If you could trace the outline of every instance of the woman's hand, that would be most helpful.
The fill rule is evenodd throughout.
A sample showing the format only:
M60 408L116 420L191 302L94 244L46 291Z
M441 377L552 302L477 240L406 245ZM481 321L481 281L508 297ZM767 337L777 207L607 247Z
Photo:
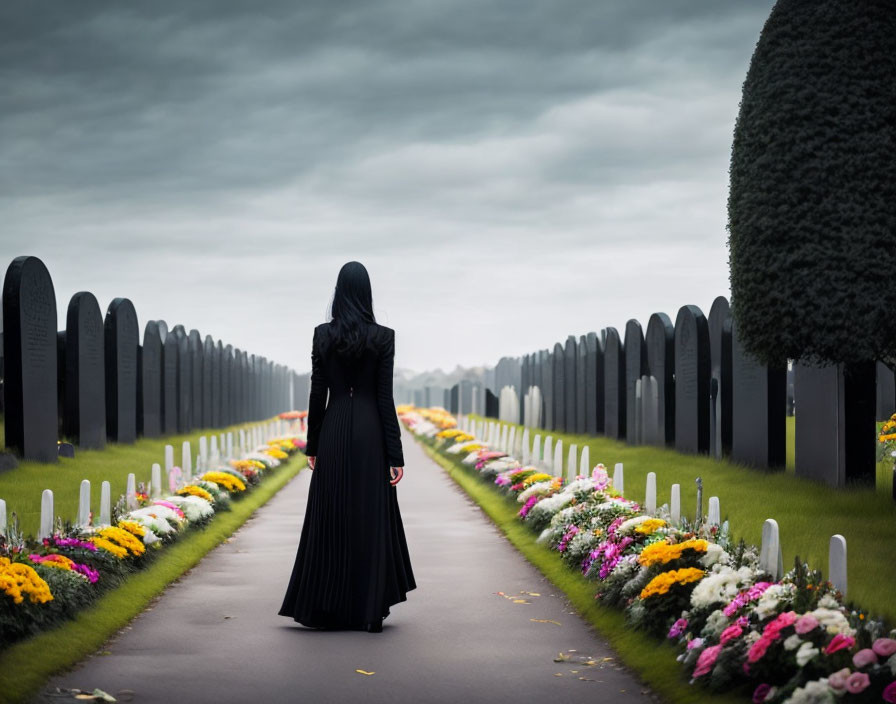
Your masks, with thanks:
M393 487L400 481L403 476L403 467L390 467L390 474L391 478L390 483Z
M314 456L308 456L307 459L308 463L308 467L313 471L315 467L316 457Z

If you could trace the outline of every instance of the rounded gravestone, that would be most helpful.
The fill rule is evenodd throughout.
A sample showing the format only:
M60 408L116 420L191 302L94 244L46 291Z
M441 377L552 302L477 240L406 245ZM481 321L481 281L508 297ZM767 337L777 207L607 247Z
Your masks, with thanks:
M171 330L165 337L163 345L163 373L162 396L162 410L163 434L168 435L177 433L178 427L178 392L179 360L178 336Z
M717 458L730 454L732 435L732 354L731 317L728 301L724 296L718 296L712 304L708 319L711 359L711 423L710 454Z
M565 380L565 359L564 348L559 343L555 343L552 356L553 366L552 372L553 376L554 409L553 420L553 429L561 432L566 429L566 406L565 395L566 391Z
M233 423L232 416L232 379L233 349L231 345L227 345L223 348L222 357L221 380L221 416L222 426L228 426Z
M577 400L578 390L577 367L577 342L575 336L568 336L563 353L564 361L564 410L565 424L564 428L567 433L577 433L577 411L578 405Z
M23 255L13 260L7 270L4 282L2 301L3 317L5 437L6 446L28 460L53 463L57 460L58 398L57 318L55 292L50 274L41 259Z
M141 389L140 417L141 421L139 430L145 438L158 438L162 433L162 394L163 372L163 355L162 340L158 321L149 321L144 328L141 363L142 378Z
M551 350L544 350L540 353L541 357L541 376L543 385L542 390L543 394L544 412L543 428L546 430L553 430L554 426L554 409L555 405L554 396L553 371L553 356Z
M116 298L109 304L104 323L106 383L106 406L107 436L109 440L121 443L134 443L137 435L137 399L139 331L136 311L131 301L125 298Z
M219 339L215 345L212 357L213 362L212 371L212 427L219 428L223 426L222 406L222 381L223 345Z
M626 438L630 444L635 444L641 441L637 436L638 426L637 420L639 410L636 404L636 391L637 383L647 371L647 356L643 332L640 324L636 319L631 319L626 323L624 344L625 358Z
M623 344L616 329L610 326L606 331L604 358L604 391L605 395L604 416L604 431L607 437L618 439L625 439L626 433L627 413L626 415L625 360Z
M188 340L190 357L192 390L191 391L191 424L194 429L203 428L202 415L202 408L203 402L202 398L203 388L203 346L200 333L193 328L189 333Z
M670 446L675 443L675 402L674 369L675 362L674 351L675 329L668 315L660 312L650 316L645 337L645 344L647 352L647 362L650 375L656 380L657 390L658 424L660 437L659 444Z
M233 349L233 359L231 371L231 410L232 422L237 423L242 422L241 405L241 377L240 373L242 361L242 351L238 348Z
M585 336L586 344L585 376L586 406L585 413L587 434L594 435L604 431L604 357L601 342L596 333L590 332Z
M588 399L587 395L589 391L587 383L587 341L585 336L580 336L576 350L576 425L575 432L578 434L583 434L587 432L587 411Z
M65 377L63 411L63 433L84 449L103 449L106 443L106 414L103 316L97 299L90 292L78 292L72 298L67 309L64 359Z
M698 453L708 453L710 436L710 356L708 322L698 306L686 305L679 310L675 325L675 427L676 449L683 452Z
M203 348L202 357L203 361L202 370L202 389L201 420L200 427L204 429L210 428L214 426L213 419L213 395L215 362L214 358L216 353L215 343L211 336L207 335L203 342Z
M178 364L177 369L178 374L177 381L177 433L188 433L192 428L192 360L189 347L189 340L185 329L179 325L173 330L177 343Z

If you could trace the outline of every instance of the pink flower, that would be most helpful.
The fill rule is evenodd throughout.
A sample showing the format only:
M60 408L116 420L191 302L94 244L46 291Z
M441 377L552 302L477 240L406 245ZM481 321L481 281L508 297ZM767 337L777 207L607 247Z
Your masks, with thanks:
M696 667L693 674L694 679L700 677L711 672L720 652L722 645L717 645L706 648L699 656Z
M830 655L840 650L852 648L855 644L855 640L853 637L842 634L836 634L824 651L825 655Z
M758 686L753 693L752 700L753 704L763 704L767 698L772 688L770 684L763 683Z
M896 704L896 680L887 686L883 691L882 695L882 699L889 704Z
M864 673L855 672L848 677L846 684L846 688L849 693L854 694L858 694L865 690L870 685L870 679L868 675Z
M704 640L703 638L695 638L687 642L687 650L691 650L695 648L702 647Z
M874 651L871 649L866 648L858 651L853 657L853 663L856 668L859 669L878 662L878 658Z
M839 671L832 674L828 677L828 684L830 687L838 692L843 692L846 688L846 684L851 672L849 668L844 668Z
M819 626L819 620L811 614L804 614L797 619L794 625L796 633L800 635L804 635L810 632Z
M763 657L769 647L773 643L773 639L763 635L751 646L748 652L747 664L755 663Z
M872 649L878 656L887 658L896 653L896 639L886 638L878 638L872 645Z
M679 638L683 634L687 627L688 623L687 619L679 618L673 625L670 629L668 634L668 638Z
M743 630L740 626L735 624L726 628L722 633L720 639L720 645L723 645L730 641L735 639L742 635Z

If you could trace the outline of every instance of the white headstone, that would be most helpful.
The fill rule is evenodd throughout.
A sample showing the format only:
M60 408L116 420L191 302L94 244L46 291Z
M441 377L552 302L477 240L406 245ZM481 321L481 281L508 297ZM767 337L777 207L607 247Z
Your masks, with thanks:
M624 478L623 463L615 463L612 481L612 485L615 490L624 496Z
M191 443L188 441L184 441L182 447L182 459L181 468L184 476L188 481L192 476L192 454Z
M508 431L509 429L507 425L502 425L501 432L500 447L502 452L509 454L510 450L509 448L508 435Z
M829 545L829 580L835 588L843 594L844 598L846 597L848 584L847 575L847 546L845 538L838 534L831 537Z
M680 524L681 510L681 505L680 484L673 484L671 490L670 511L672 523L676 526Z
M228 432L226 436L226 455L225 459L228 461L233 459L234 455L233 448L233 432Z
M53 534L53 527L55 519L54 510L54 499L52 490L46 489L42 493L41 502L40 531L38 535L38 540L42 540L49 537Z
M80 484L78 517L77 526L89 526L90 522L90 513L91 493L90 480L84 479Z
M529 431L527 427L522 433L521 462L526 467L530 462L530 455L531 449Z
M657 487L656 486L656 476L655 472L650 472L647 474L645 503L645 510L647 514L652 515L656 514Z
M760 552L760 568L770 574L773 581L776 581L783 576L783 560L778 523L773 519L767 519L764 524L762 530L762 544Z
M708 503L708 508L707 523L711 525L721 526L720 509L719 497L714 496L709 498Z
M162 484L161 479L161 468L159 464L155 463L152 465L151 476L151 498L159 498L161 495Z
M126 506L131 509L136 508L137 504L136 501L136 479L134 473L129 473L127 477L126 494Z
M174 466L168 474L168 489L171 494L176 492L180 485L183 477L183 473L181 469Z
M552 474L555 476L563 476L563 446L562 439L558 439L554 447L553 461L552 470L553 468Z
M199 459L198 468L204 468L207 466L208 454L208 439L205 435L199 437Z
M223 453L226 446L225 443L225 437L223 433L218 434L218 441L219 453Z
M516 457L520 457L516 447L516 426L512 426L509 431L508 436L508 451L511 456Z
M164 463L166 472L170 470L174 465L174 450L173 446L169 445L165 445L164 452Z
M553 451L553 440L552 436L547 436L544 441L544 445L542 457L542 464L544 468L552 473Z
M239 429L239 445L238 450L241 455L246 452L247 442L247 435L245 429Z
M570 482L574 481L577 473L577 444L571 443L568 451L567 468L567 480Z
M535 466L540 466L542 459L541 434L536 434L533 441L532 454L530 459L530 463Z
M208 462L203 469L211 469L220 459L220 453L218 443L218 436L211 436L211 448Z
M103 481L101 485L100 513L99 520L100 525L111 525L111 486L109 481Z
M587 445L582 448L579 467L579 474L585 477L590 476L592 468L590 464L590 457L589 448Z
M4 499L0 499L0 535L6 536L7 522L7 514L6 503Z

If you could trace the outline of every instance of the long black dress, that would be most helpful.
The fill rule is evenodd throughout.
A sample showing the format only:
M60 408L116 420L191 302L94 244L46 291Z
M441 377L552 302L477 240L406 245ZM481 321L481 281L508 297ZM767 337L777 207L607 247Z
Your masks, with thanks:
M372 323L367 329L365 353L358 359L343 359L330 344L330 324L322 324L314 330L306 455L317 457L311 479L306 511L295 563L280 613L310 627L366 629L369 624L379 625L389 613L389 607L406 599L406 593L416 587L398 505L396 487L391 485L389 467L404 465L399 429L392 394L394 331Z

